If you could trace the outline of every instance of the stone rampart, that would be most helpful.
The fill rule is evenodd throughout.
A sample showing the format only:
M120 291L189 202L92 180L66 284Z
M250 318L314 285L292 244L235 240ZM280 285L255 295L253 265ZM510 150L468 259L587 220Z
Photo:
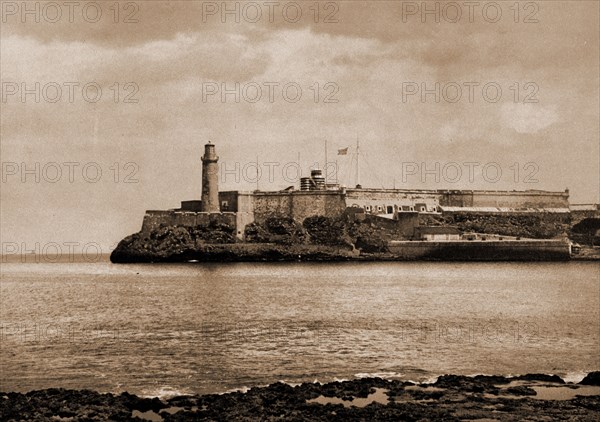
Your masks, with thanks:
M145 233L148 233L161 227L170 226L199 227L207 227L221 224L225 224L237 229L237 218L236 214L231 212L219 213L195 212L186 212L169 210L165 211L160 211L150 210L145 213L141 231Z
M262 222L271 217L289 217L299 222L301 222L308 217L322 215L320 216L335 217L342 215L346 208L343 193L335 191L331 192L327 191L319 192L311 191L307 192L299 191L293 192L260 192L254 195L254 217L257 222Z

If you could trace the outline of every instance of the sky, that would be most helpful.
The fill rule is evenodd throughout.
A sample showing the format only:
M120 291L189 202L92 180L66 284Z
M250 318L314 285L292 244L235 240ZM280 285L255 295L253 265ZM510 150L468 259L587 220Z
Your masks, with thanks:
M0 28L1 115L0 148L2 166L0 225L3 253L58 244L62 250L96 244L106 253L123 237L139 230L145 210L176 208L181 200L200 199L203 144L214 142L221 163L220 190L275 190L298 184L298 177L324 165L326 149L330 180L352 187L356 182L356 146L359 142L360 183L365 187L421 189L538 189L570 192L571 203L599 202L599 3L594 1L480 2L325 1L233 2L172 1L26 2L2 1ZM337 155L338 150L348 147L348 155ZM256 162L262 171L256 183Z

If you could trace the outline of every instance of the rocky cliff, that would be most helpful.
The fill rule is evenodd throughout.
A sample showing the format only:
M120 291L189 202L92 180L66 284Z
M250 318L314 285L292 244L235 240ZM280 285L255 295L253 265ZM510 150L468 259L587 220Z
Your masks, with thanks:
M246 242L236 242L233 228L224 224L207 228L192 228L180 226L167 226L158 228L148 232L138 232L123 239L111 255L111 261L116 263L137 262L151 262L224 261L332 261L354 259L358 257L358 247L366 254L363 258L368 259L370 253L379 254L383 258L387 252L387 242L393 238L383 229L367 222L351 222L344 218L336 219L318 216L307 218L302 224L288 218L271 218L261 223L252 223L247 226L245 232Z
M271 218L259 223L250 223L245 230L245 242L240 242L236 239L234 227L221 223L206 227L162 226L149 231L143 231L129 236L121 241L111 255L111 261L117 263L135 262L240 261L330 261L356 259L369 259L378 260L393 259L388 244L390 240L409 240L406 228L398 229L405 223L388 220L383 224L380 218L366 216L360 219L351 218L346 214L338 218L320 216L310 217L301 222L288 218ZM418 222L422 225L450 225L458 227L461 232L477 232L536 239L547 239L568 234L573 236L568 217L555 215L486 215L461 213L452 215L421 215Z

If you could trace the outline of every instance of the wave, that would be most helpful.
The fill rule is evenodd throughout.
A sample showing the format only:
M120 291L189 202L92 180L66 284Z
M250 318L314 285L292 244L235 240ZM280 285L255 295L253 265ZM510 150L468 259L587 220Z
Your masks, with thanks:
M393 379L397 379L401 378L405 375L404 374L396 372L374 372L370 373L360 373L354 374L355 379L356 378L374 378Z
M152 390L143 390L139 397L148 398L152 398L167 399L178 396L192 395L196 394L192 391L188 390L182 390L168 386L161 386L156 389Z
M372 372L358 373L354 374L354 379L373 378L380 378L388 380L402 380L418 384L435 384L442 374L423 377L416 379L407 378L403 373L389 371L391 372ZM196 392L184 389L179 389L169 386L162 386L156 389L143 391L140 397L149 398L169 399L176 396L197 395ZM560 374L552 374L548 373L547 375L558 375L567 383L578 384L590 371L576 371ZM267 387L273 384L264 384L251 387L246 386L242 386L215 393L220 395L238 392L243 393L247 393L252 387L261 388ZM277 381L295 388L304 383L310 383L310 381L294 382L283 380ZM349 379L333 377L333 379L325 381L325 383L334 382L342 382L349 381ZM464 375L471 378L479 375L488 376L496 375L498 374L475 373ZM316 384L323 385L323 381L315 378L311 383ZM509 378L520 375L511 373L501 375Z
M561 375L561 378L567 383L578 383L582 381L588 373L594 371L592 370L588 371L582 371L568 372L563 375Z

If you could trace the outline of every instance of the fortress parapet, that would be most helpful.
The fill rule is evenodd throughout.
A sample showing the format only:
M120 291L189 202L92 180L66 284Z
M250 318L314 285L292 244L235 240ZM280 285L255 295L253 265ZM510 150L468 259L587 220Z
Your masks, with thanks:
M562 209L568 213L569 211L569 190L554 192L536 190L514 191L482 190L438 190L440 197L440 205L450 207L490 207L524 209L541 209L545 208L554 209Z

